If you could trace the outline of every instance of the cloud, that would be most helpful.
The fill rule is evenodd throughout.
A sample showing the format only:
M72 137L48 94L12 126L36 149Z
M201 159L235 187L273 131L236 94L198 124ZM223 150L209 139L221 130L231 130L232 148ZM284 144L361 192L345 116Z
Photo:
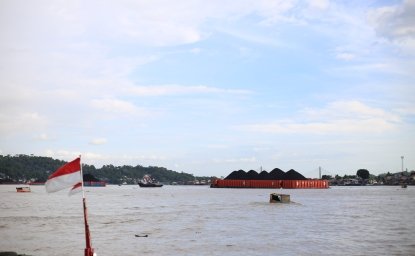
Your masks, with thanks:
M410 105L408 104L409 105L404 105L399 107L396 111L402 115L407 116L415 116L415 107L414 105Z
M369 21L373 24L378 34L392 40L396 40L402 38L415 38L415 1L411 0L406 0L399 5L383 7L373 10L368 13L368 17Z
M342 53L337 53L336 56L336 58L342 60L346 61L350 61L354 59L355 59L356 56L354 54L346 52L340 52Z
M248 130L257 132L274 133L301 133L308 134L306 133L315 134L340 133L369 133L373 132L380 133L391 129L395 126L382 119L374 119L360 120L346 119L344 120L336 120L324 122L319 122L299 123L283 121L277 123L252 125L246 126Z
M20 8L22 1L6 1L0 10L2 15L8 19L16 19L15 24L20 34L5 26L4 32L15 37L20 37L24 39L31 38L36 34L40 38L51 39L86 36L90 34L99 37L111 38L117 40L124 38L136 43L151 45L172 45L188 43L193 43L199 40L202 36L197 29L197 26L204 17L199 17L191 12L186 15L186 10L189 4L177 4L161 1L157 1L149 3L130 1L124 1L100 3L99 1L92 1L87 3L75 1L49 2L45 4L25 3L26 8ZM18 20L25 16L25 23ZM90 15L93 9L97 15ZM50 34L56 36L50 38Z
M346 119L350 118L362 120L379 118L393 122L399 122L400 120L399 116L396 115L379 108L371 107L357 100L351 101L337 101L329 103L326 107L322 109L308 108L304 109L303 111L308 118L312 120L321 119L319 120L334 119Z
M124 155L120 156L120 159L129 161L133 160L136 161L150 161L165 160L168 158L166 157L161 155L157 155L153 154L154 155Z
M269 35L264 36L263 34L259 34L254 32L250 32L245 29L242 30L233 28L231 30L230 28L218 27L216 31L239 39L247 42L256 44L260 45L269 46L277 48L293 48L293 46L292 45L285 42L282 39L273 37Z
M295 1L287 0L278 0L274 1L270 0L263 1L255 1L250 3L257 14L263 19L259 24L266 25L273 25L280 22L292 22L293 18L287 15L288 12L292 10L296 6Z
M221 159L217 158L213 159L213 162L216 163L252 163L257 162L257 159L254 157L243 157L241 158L237 158Z
M112 154L110 155L100 155L100 158L95 158L97 159L90 158L91 162L95 162L98 166L111 163L112 164L121 166L122 165L138 165L138 164L142 165L147 163L148 164L153 164L157 162L160 163L165 161L169 159L168 158L162 155L152 154L122 154L120 155L116 154Z
M128 91L135 95L140 96L158 96L171 95L192 94L210 94L215 93L238 94L250 94L252 91L246 90L226 89L201 85L191 86L176 85L172 84L172 85L147 86L134 86L130 87Z
M89 144L94 145L102 145L107 143L107 139L105 138L96 138L92 140L89 143Z
M26 141L31 139L48 140L53 133L68 151L54 151L70 160L74 153L69 145L76 142L76 137L88 138L86 142L98 144L105 142L78 132L123 127L136 134L121 134L140 142L144 133L146 141L154 141L154 147L163 148L159 134L179 134L185 140L193 135L187 131L202 131L208 135L213 132L224 133L227 138L241 135L234 132L228 136L226 126L242 122L241 130L268 132L264 140L271 141L275 133L290 134L319 134L386 133L404 125L401 120L413 123L413 116L406 118L405 113L412 113L410 97L412 90L413 70L412 50L408 55L397 55L395 45L403 49L414 49L413 16L413 1L393 1L399 4L378 8L380 3L351 3L322 0L240 0L184 1L174 2L166 0L142 1L63 1L27 2L23 0L3 0L0 5L0 88L0 138L3 151L18 148L28 151L46 143L18 144L19 140ZM310 93L320 95L345 95L396 106L394 101L409 102L399 110L382 108L358 101L336 101L321 107L304 108L287 119L275 118L299 103L308 104ZM165 161L157 154L134 154L134 148L111 149L114 157L90 152L82 155L108 163L144 161L152 162ZM297 92L289 107L280 106L272 111L259 105L264 102L285 103L277 100L293 96L290 92ZM231 157L227 159L217 159L225 162L252 161L252 158ZM163 113L163 118L154 118L147 122L154 109ZM242 85L249 90L233 89L222 84ZM239 62L238 49L239 53L255 57ZM119 140L108 133L100 135L112 142ZM244 137L238 141L256 140L256 133ZM217 139L212 151L223 151ZM117 149L132 155L124 158L116 153ZM178 151L171 153L165 149L168 156L177 155ZM290 81L290 89L282 88ZM118 122L106 122L116 117ZM268 92L262 95L254 91ZM138 126L140 130L127 128ZM232 148L232 142L225 141Z
M413 54L415 49L415 0L405 0L401 4L392 6L388 6L375 9L368 12L368 19L369 23L373 26L377 34L382 37L386 38L407 50Z
M207 147L207 148L216 150L219 149L219 150L222 149L228 149L229 147L229 145L219 144L210 144L205 146Z
M390 112L386 112L385 110L368 106L358 101L338 101L328 104L324 109L306 108L298 115L296 119L286 120L281 120L271 123L243 125L239 128L253 132L276 133L291 133L314 134L320 134L367 133L383 133L395 129L401 120L399 116Z
M45 141L51 140L51 139L46 133L42 133L36 136L35 137L36 140Z
M81 156L83 164L86 161L93 161L105 159L102 155L91 152L69 151L71 150L58 150L56 151L48 149L49 150L46 150L44 154L49 157L60 159L68 161L72 160L80 156Z
M308 2L310 7L314 9L326 10L329 6L330 2L329 0L309 0Z
M147 1L130 1L126 0L101 2L92 0L86 3L81 1L72 1L48 2L48 4L24 3L25 8L21 8L24 2L18 0L14 1L5 1L0 9L0 15L15 26L7 26L8 22L0 23L4 43L13 46L12 40L18 39L22 42L30 42L36 45L41 45L41 40L59 42L63 39L74 38L89 38L94 37L98 39L104 38L111 41L123 41L135 44L154 47L173 46L191 44L202 41L211 35L211 29L203 27L208 21L237 21L245 17L252 15L258 16L263 24L274 24L282 20L287 20L286 13L295 8L295 1L289 0L263 0L221 1L217 0L207 1L188 1L174 2L165 0ZM325 6L324 1L320 0L312 5L320 8Z
M196 55L202 52L202 49L197 47L193 48L189 50L191 53Z
M21 132L31 132L42 129L48 124L48 119L44 116L36 112L23 112L19 111L13 112L6 112L2 111L0 114L0 132L1 136L13 134L18 134Z
M411 63L399 63L395 62L391 60L382 60L377 62L372 61L348 65L346 66L337 66L333 68L328 68L326 72L332 72L332 74L337 74L337 75L350 77L357 76L364 74L366 75L376 73L380 74L401 75L412 76L413 74L412 70L410 69ZM402 65L404 64L408 64L409 66Z
M67 150L66 149L54 150L49 149L44 151L43 155L57 159L60 159L68 161L72 160L77 157L81 156L82 163L89 164L93 164L97 167L107 164L122 165L134 163L135 164L140 164L144 161L152 163L159 161L163 161L167 159L165 156L157 155L136 155L138 154L130 155L125 154L121 155L114 154L106 155L90 152L86 152Z
M95 99L91 101L91 106L96 109L101 110L108 113L117 114L139 115L148 115L149 113L147 110L138 108L132 103L131 102L117 99Z

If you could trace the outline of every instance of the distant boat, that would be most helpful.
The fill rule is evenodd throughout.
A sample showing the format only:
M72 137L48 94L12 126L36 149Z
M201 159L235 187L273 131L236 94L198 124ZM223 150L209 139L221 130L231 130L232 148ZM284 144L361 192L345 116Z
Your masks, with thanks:
M83 185L86 187L105 187L107 182L99 180L96 178L91 174L84 174L83 177Z
M152 179L150 175L144 175L142 179L142 180L139 181L138 184L140 187L161 187L164 185L160 183L155 181L156 180Z
M16 187L16 191L19 192L31 192L31 191L30 187Z
M106 186L106 182L104 181L84 181L84 187L104 187Z

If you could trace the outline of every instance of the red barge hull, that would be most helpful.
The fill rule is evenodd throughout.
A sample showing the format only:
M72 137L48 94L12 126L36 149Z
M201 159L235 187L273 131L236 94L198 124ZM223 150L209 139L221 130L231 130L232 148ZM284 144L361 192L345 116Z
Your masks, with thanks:
M270 188L299 189L325 189L329 188L328 181L326 180L239 180L217 179L212 182L211 187L214 188Z

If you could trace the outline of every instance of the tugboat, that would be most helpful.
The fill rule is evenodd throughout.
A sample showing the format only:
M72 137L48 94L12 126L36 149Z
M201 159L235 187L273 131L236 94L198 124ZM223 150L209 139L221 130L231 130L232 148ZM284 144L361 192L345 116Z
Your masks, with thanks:
M156 180L152 179L150 175L144 175L142 179L142 180L139 181L138 184L140 187L161 187L164 185L160 183L155 181Z

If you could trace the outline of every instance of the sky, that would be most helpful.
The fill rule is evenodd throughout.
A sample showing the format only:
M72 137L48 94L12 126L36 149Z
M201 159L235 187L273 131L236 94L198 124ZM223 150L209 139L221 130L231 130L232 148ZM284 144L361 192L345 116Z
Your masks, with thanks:
M277 168L287 171L293 169L310 178L318 177L319 166L326 175L356 174L357 169L365 169L374 174L401 171L403 162L404 169L415 170L415 0L396 1L264 0L231 0L77 1L46 1L0 0L0 155L31 154L69 161L81 154L82 162L100 167L106 165L159 166L200 176L226 176L234 170L270 170Z

